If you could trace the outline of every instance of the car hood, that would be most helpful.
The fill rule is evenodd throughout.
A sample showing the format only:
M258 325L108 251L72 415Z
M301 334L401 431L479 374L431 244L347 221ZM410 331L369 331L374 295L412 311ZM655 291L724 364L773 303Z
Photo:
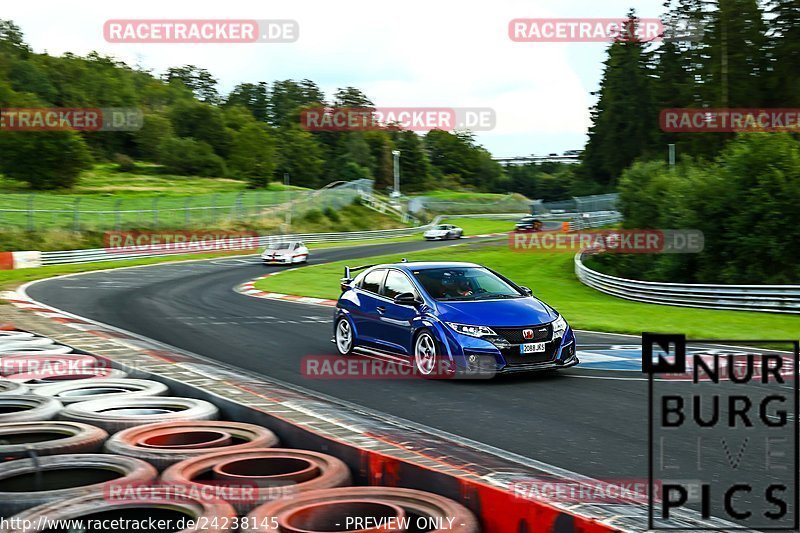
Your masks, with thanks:
M555 320L558 315L551 307L537 299L532 297L525 298L483 301L445 302L435 302L440 320L465 324L504 327L519 327L545 323Z
M270 256L274 255L277 256L290 255L292 251L286 250L266 250L261 254Z

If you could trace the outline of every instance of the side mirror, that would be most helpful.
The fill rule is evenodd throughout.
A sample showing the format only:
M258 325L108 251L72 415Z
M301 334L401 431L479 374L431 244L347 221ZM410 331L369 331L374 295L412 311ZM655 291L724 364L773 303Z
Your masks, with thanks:
M419 303L416 297L413 293L408 292L406 293L402 293L397 295L394 299L394 303L401 305L413 306Z
M533 295L533 291L529 288L524 286L520 286L520 288L526 296L531 296Z

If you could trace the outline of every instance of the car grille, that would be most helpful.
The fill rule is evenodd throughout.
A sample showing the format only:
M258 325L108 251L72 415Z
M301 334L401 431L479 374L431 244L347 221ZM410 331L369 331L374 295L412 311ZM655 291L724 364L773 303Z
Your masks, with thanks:
M546 344L544 352L527 354L521 354L518 346L512 348L502 349L501 353L506 362L509 366L526 365L549 362L554 360L559 346L559 342L550 342Z
M545 325L533 326L525 328L492 328L497 334L511 344L518 344L538 342L548 341L551 339L552 329L552 324L547 324ZM523 335L523 329L533 329L533 338L529 339L525 339Z

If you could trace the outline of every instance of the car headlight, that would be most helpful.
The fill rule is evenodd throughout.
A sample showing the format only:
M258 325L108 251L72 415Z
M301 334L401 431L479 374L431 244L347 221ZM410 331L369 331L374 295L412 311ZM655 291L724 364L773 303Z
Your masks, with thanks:
M557 319L553 323L553 337L561 337L565 333L567 326L567 322L563 317L559 315Z
M468 336L474 337L495 336L496 334L491 328L484 326L477 326L446 322L448 326L458 333Z

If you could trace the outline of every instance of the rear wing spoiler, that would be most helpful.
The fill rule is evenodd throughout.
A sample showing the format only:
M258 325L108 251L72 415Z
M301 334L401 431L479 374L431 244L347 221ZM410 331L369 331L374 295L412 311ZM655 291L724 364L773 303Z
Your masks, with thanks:
M345 266L344 271L344 277L339 281L341 282L340 286L343 292L348 289L350 283L353 282L352 273L370 268L377 265L365 265L356 267Z

